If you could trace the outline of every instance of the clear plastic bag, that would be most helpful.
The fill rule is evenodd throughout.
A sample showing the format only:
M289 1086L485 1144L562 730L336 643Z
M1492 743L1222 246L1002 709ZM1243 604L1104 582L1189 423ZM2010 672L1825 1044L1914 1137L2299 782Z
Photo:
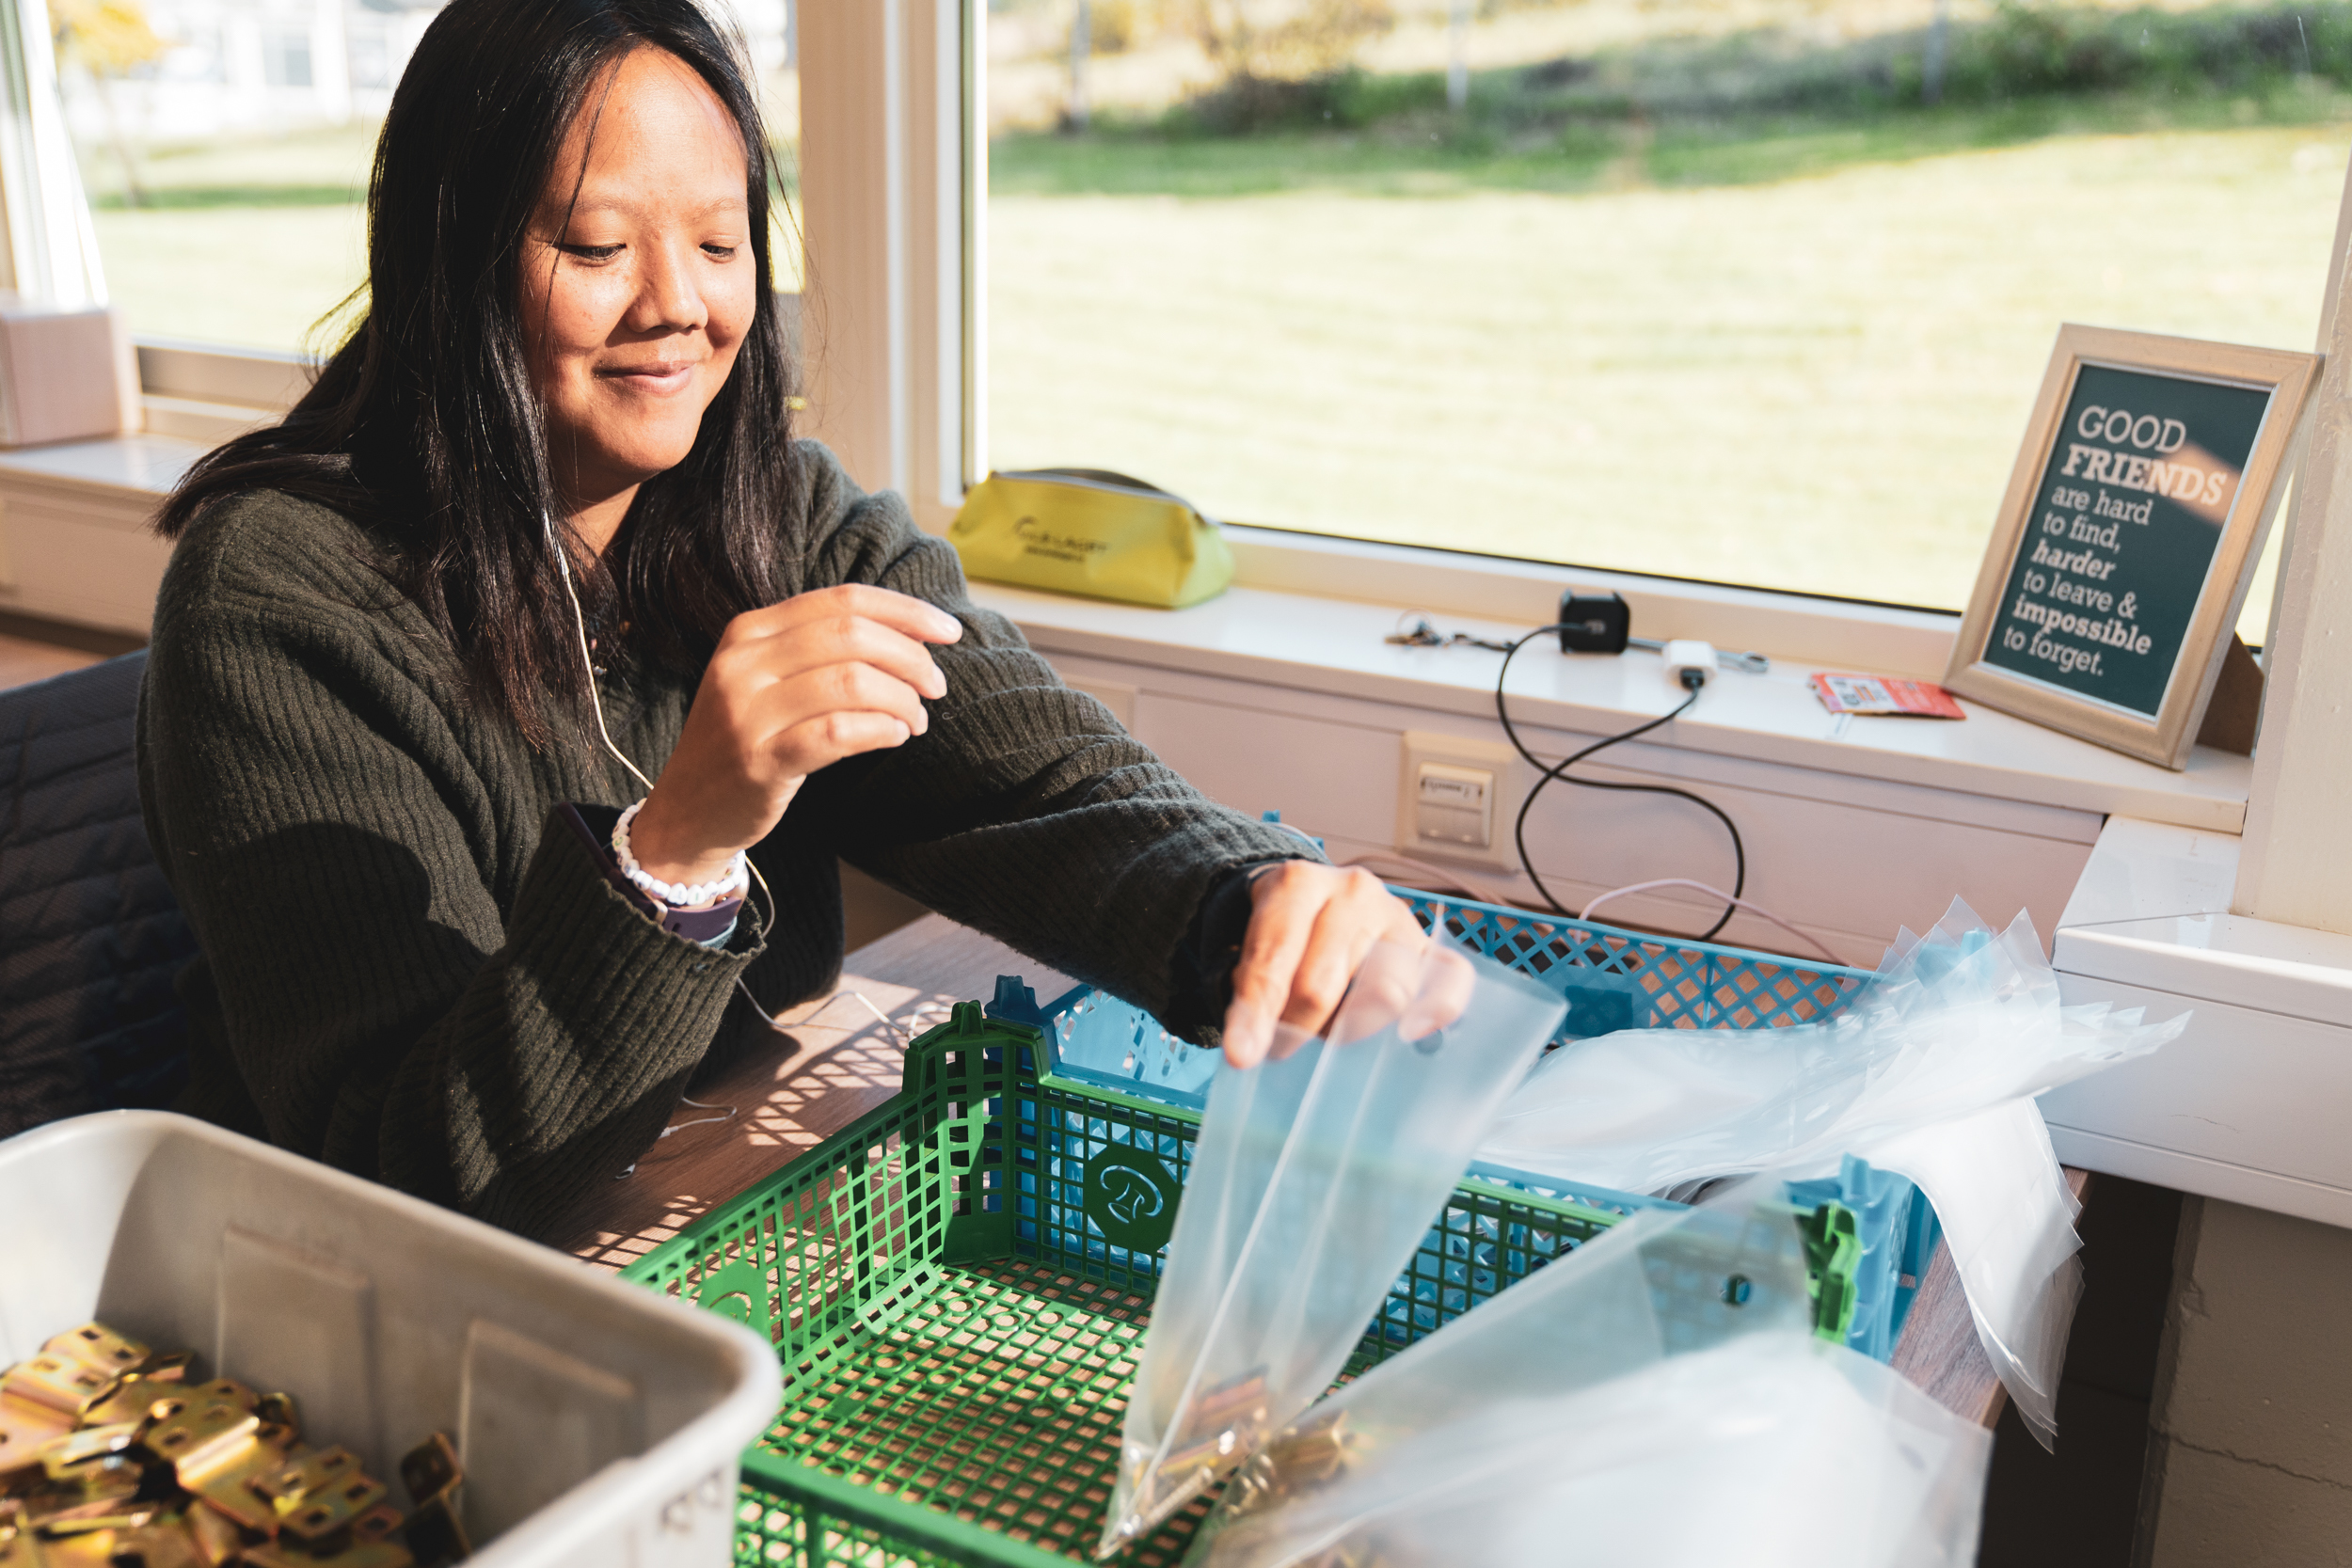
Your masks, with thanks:
M1849 1152L1915 1181L1937 1209L1985 1348L2030 1427L2046 1445L2054 1433L2057 1378L2079 1282L2075 1211L2032 1096L2156 1049L2185 1028L2187 1015L2150 1025L2137 1009L2066 1006L2027 916L1995 935L1959 900L1925 939L1903 931L1867 988L1833 1022L1774 1030L1642 1030L1580 1039L1545 1059L1513 1096L1479 1150L1493 1163L1632 1191L1660 1192L1698 1179L1775 1168L1797 1180L1829 1174Z
M1337 1391L1240 1468L1187 1556L1189 1568L1285 1568L1291 1564L1466 1568L1540 1563L1714 1568L1716 1564L1958 1565L1972 1562L1991 1435L1944 1410L1883 1366L1811 1336L1802 1239L1776 1180L1750 1182L1693 1212L1643 1213Z
M1622 1378L1549 1399L1503 1398L1458 1423L1419 1432L1368 1457L1333 1485L1221 1530L1192 1561L1209 1568L1287 1568L1294 1564L1393 1568L1520 1568L1529 1563L1658 1568L1959 1568L1973 1562L1991 1433L1969 1427L1887 1369L1841 1346L1785 1333L1743 1338L1693 1355L1648 1364Z
M1213 1085L1125 1417L1120 1467L1099 1551L1107 1554L1159 1523L1242 1460L1330 1386L1468 1164L1478 1135L1563 1018L1558 996L1488 960L1447 950L1380 947L1366 958L1330 1032L1340 1046L1311 1039L1248 1071L1220 1069ZM1404 1039L1392 1023L1406 998L1438 982L1432 972L1466 963L1475 975L1466 1010L1451 1026L1422 1039Z
M2054 1446L2058 1387L2073 1317L2083 1285L2079 1237L2073 1225L2080 1207L2067 1186L2038 1104L2015 1098L1958 1119L1924 1126L1876 1144L1868 1159L1913 1180L1932 1203L1967 1297L1979 1339L2026 1424L2045 1449Z

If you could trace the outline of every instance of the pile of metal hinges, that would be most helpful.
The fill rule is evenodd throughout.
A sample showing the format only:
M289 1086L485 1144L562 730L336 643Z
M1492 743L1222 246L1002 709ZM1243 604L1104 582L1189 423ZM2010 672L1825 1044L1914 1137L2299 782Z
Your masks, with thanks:
M1230 1524L1318 1489L1346 1473L1357 1463L1361 1444L1348 1425L1346 1412L1342 1411L1309 1419L1265 1444L1243 1463L1229 1481L1218 1509L1219 1524Z
M1262 1440L1267 1420L1266 1369L1259 1367L1197 1395L1183 1413L1166 1456L1156 1468L1154 1489L1169 1488L1168 1496L1186 1496L1205 1489L1237 1451L1247 1453Z
M449 1439L437 1432L401 1461L401 1476L414 1505L405 1516L347 1448L314 1449L303 1443L295 1402L286 1394L261 1394L227 1377L191 1382L192 1352L157 1353L95 1322L49 1339L41 1354L0 1373L0 1568L427 1568L470 1555L455 1508L461 1473Z

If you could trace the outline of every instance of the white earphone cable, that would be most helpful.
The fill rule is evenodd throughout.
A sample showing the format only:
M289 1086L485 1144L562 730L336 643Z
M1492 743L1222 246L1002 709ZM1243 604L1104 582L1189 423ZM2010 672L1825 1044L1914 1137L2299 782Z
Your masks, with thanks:
M556 531L551 516L543 513L543 528L558 562L559 574L571 609L596 723L604 749L650 794L655 786L652 780L618 748L610 735L596 687L592 645L588 637L584 614L569 568L568 552ZM765 928L773 929L777 908L775 898L755 863L746 856L745 865L767 903ZM760 1005L739 974L736 985L745 1000L771 1029L784 1029L775 1015Z
M596 673L592 645L588 637L583 611L569 571L568 551L557 536L550 518L546 520L548 541L556 556L561 578L573 613L578 644L588 677L592 707L600 738L606 751L632 775L648 794L654 789L654 782L619 750L610 736L595 682Z

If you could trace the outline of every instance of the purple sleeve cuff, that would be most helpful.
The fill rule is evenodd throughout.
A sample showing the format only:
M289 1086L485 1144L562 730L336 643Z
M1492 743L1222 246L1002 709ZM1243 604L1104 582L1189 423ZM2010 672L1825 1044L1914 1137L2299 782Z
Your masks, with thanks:
M743 902L741 895L727 898L706 910L675 910L659 903L629 881L622 871L607 838L600 836L589 824L579 806L567 803L559 807L556 814L582 842L610 881L633 906L667 931L702 945L718 946L732 933Z

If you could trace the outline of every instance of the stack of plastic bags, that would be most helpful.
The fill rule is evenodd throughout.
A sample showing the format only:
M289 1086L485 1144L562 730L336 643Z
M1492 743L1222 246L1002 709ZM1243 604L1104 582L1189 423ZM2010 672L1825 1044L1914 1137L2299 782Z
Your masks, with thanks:
M1456 952L1382 947L1367 958L1330 1031L1338 1045L1278 1036L1277 1057L1247 1071L1220 1069L1213 1085L1124 1421L1120 1466L1100 1550L1107 1554L1156 1526L1238 1465L1329 1386L1469 1163L1477 1137L1563 1019L1563 1002L1529 978ZM1405 1038L1394 1021L1414 1016L1432 992L1468 990L1468 1006L1453 1024L1419 1038Z
M2065 1185L2034 1095L2153 1051L2185 1028L2187 1014L2155 1025L2104 1005L2066 1006L2026 915L1995 935L1959 900L1924 939L1903 931L1867 988L1832 1022L1772 1030L1630 1030L1577 1040L1548 1056L1511 1097L1478 1151L1481 1160L1579 1182L1654 1194L1702 1179L1772 1169L1796 1180L1834 1173L1848 1153L1914 1180L1936 1209L1985 1350L2029 1426L2046 1446L2054 1433L2057 1381L2080 1280L2074 1199Z
M1772 1031L1632 1030L1576 1041L1527 1070L1561 1019L1560 1002L1526 977L1452 951L1375 953L1334 1023L1331 1046L1290 1037L1267 1065L1216 1075L1127 1412L1120 1473L1099 1551L1108 1556L1225 1481L1186 1561L1196 1568L1407 1568L1524 1563L1929 1568L1972 1562L1992 1436L1817 1329L1804 1235L1786 1183L1833 1172L1850 1153L1911 1178L1937 1208L1985 1346L2028 1422L2048 1442L2059 1364L2079 1279L2074 1209L2032 1096L2155 1049L2184 1027L2098 1006L2066 1007L2027 919L1996 935L1958 902L1924 939L1905 932L1873 978L1833 1021ZM1326 1396L1474 1152L1484 1161L1590 1185L1655 1192L1756 1173L1692 1211L1644 1211ZM1429 1015L1436 991L1470 998L1457 1022L1417 1040L1392 1021ZM1504 1276L1532 1263L1500 1239L1475 1265Z
M1243 1465L1195 1541L1187 1563L1217 1568L1596 1565L1711 1568L1728 1560L1766 1568L1925 1568L1973 1563L1991 1438L1875 1362L1812 1336L1803 1241L1778 1180L1764 1179L1689 1212L1645 1212L1333 1393Z

